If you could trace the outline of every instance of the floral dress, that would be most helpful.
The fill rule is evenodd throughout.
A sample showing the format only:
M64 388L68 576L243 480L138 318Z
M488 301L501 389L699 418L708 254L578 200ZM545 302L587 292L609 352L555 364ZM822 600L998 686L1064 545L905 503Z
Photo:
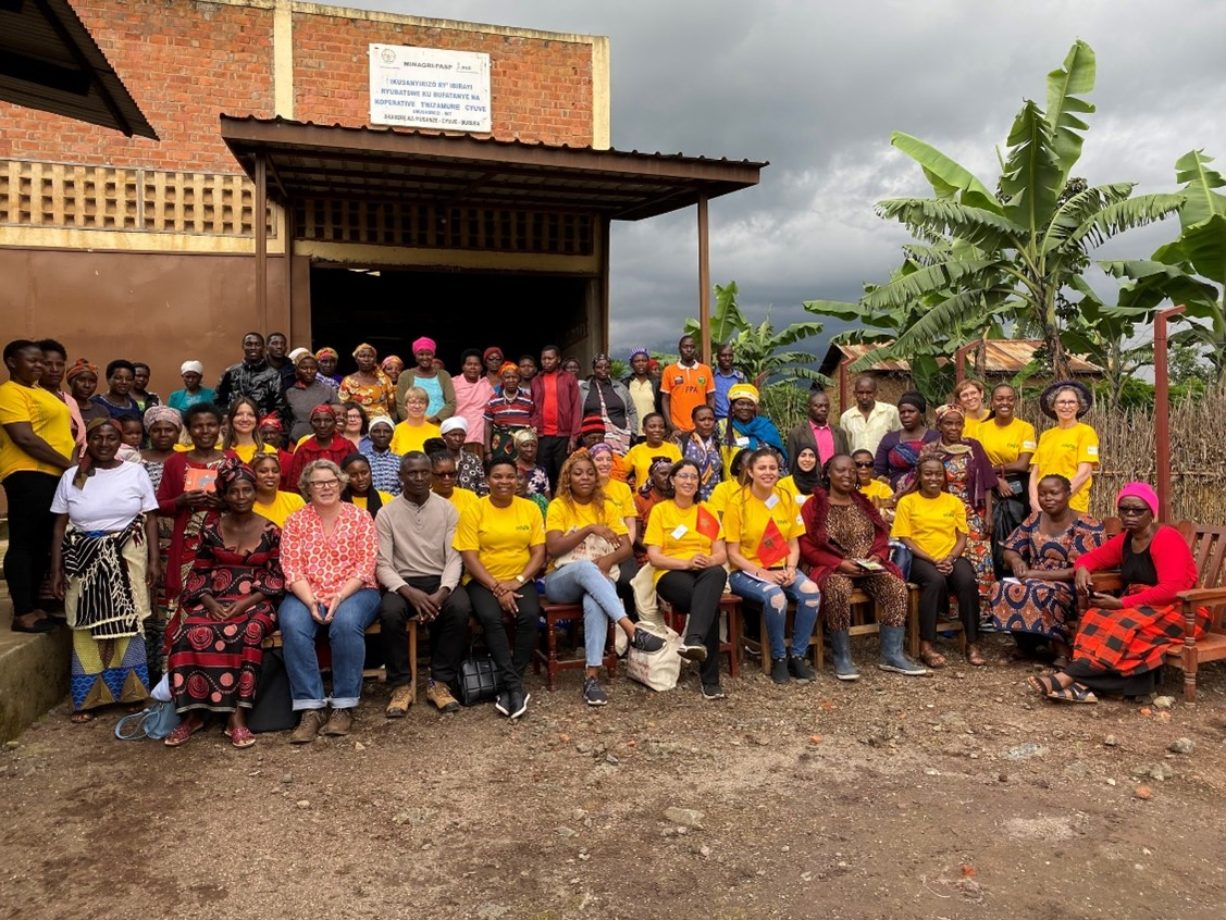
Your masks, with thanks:
M968 452L959 454L947 454L943 456L948 491L960 499L966 507L968 527L969 531L963 556L971 563L976 575L981 606L985 608L991 596L995 581L991 544L982 511L971 504L970 467L972 454Z
M341 402L353 402L363 407L369 416L380 415L396 417L396 388L387 375L379 368L373 372L377 382L370 384L361 382L356 374L345 377L339 384L338 397Z
M700 469L700 484L697 496L698 501L707 501L715 488L722 480L723 468L721 450L717 439L713 436L705 441L694 431L681 445L683 458L694 461Z

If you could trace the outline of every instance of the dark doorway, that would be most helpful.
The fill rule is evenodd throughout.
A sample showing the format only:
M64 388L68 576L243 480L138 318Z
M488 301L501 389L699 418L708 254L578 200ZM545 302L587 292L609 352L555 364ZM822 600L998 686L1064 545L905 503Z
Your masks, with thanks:
M589 280L567 276L423 271L395 269L358 270L323 264L311 268L311 314L313 349L329 345L339 351L342 374L352 369L351 351L362 341L374 345L381 357L397 353L411 366L410 342L424 334L438 342L438 356L452 375L459 372L459 356L465 349L498 346L509 359L516 360L523 354L537 355L544 344L559 344L565 353L583 347L594 330L587 329L586 293Z

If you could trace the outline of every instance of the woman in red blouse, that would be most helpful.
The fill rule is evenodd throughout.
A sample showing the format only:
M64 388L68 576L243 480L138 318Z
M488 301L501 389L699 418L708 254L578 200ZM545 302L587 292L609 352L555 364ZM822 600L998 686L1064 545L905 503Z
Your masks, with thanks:
M316 406L310 413L310 424L314 434L300 443L295 449L289 470L287 480L291 486L297 487L304 470L311 462L319 460L330 460L337 465L354 450L352 442L337 433L337 417L335 413L340 407L325 403Z
M367 511L340 499L348 478L332 460L315 460L305 465L299 484L307 504L288 518L281 536L281 562L287 594L278 611L293 708L304 712L290 742L310 743L320 731L328 735L347 735L361 694L366 630L378 614L380 601L375 578L377 538L373 520ZM332 697L326 699L315 646L316 637L321 628L328 635L332 654ZM325 726L323 710L330 701L332 710Z

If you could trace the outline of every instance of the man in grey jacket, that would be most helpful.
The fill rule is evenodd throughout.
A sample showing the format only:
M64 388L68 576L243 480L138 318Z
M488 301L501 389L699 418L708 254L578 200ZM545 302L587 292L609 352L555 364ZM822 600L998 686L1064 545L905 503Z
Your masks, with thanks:
M787 448L788 456L793 464L801 449L807 447L817 452L819 469L834 455L849 453L849 440L840 427L829 422L831 404L829 396L823 391L815 391L810 394L807 408L808 416L805 421L790 432L787 439Z

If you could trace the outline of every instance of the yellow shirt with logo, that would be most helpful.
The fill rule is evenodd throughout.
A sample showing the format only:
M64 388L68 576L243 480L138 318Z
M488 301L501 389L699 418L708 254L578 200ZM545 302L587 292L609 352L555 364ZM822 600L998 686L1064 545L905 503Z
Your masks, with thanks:
M933 498L928 498L916 491L899 498L891 534L896 539L909 538L924 552L934 559L944 559L956 545L958 533L969 534L965 505L961 500L946 491Z
M893 492L888 484L876 479L872 479L866 484L859 484L858 488L861 493L865 495L871 500L877 500L881 502L887 502L893 498Z
M270 503L255 502L252 509L255 513L264 517L282 529L285 525L286 519L293 513L303 507L305 503L303 498L299 494L279 490L274 500Z
M632 447L626 454L623 461L625 465L632 473L636 487L641 487L649 481L649 473L652 462L658 457L667 457L671 463L677 463L682 457L679 448L672 442L666 441L657 447L650 447L645 441Z
M1000 426L994 421L988 421L978 425L975 434L967 435L979 440L990 463L995 467L1016 461L1021 454L1028 453L1033 454L1037 447L1036 433L1033 425L1015 417L1008 425Z
M608 500L612 502L617 507L619 515L623 518L636 518L637 514L632 490L626 483L611 479L602 486Z
M1061 475L1070 480L1075 477L1079 463L1089 463L1096 467L1099 463L1099 439L1092 426L1079 422L1070 428L1051 427L1041 435L1031 462L1032 475L1037 479L1054 474ZM1071 509L1082 512L1089 512L1090 492L1093 478L1091 475L1081 488L1072 494L1069 504Z
M454 487L449 500L456 509L458 513L462 516L468 508L478 502L480 497L474 491L460 487Z
M805 529L800 514L800 507L787 492L775 488L765 502L753 495L751 488L746 488L739 496L734 494L729 500L722 521L726 541L739 547L741 555L755 567L764 567L756 553L769 520L773 519L785 540L798 539Z
M777 488L788 493L791 496L798 507L802 507L812 495L801 495L794 481L794 476L789 475L779 480L777 484Z
M671 558L687 561L700 554L711 555L714 541L697 530L698 507L704 507L714 516L714 512L704 503L695 503L685 510L681 508L670 498L657 504L652 509L646 526L643 542L644 546L658 546L663 554ZM657 583L669 570L657 569L652 580ZM722 525L715 540L724 538Z
M453 544L456 551L475 551L481 563L492 577L500 581L511 580L524 572L534 547L545 544L545 530L541 513L532 501L515 496L507 508L496 507L488 496L481 498L460 515ZM472 577L466 574L466 582Z
M546 533L557 531L565 535L574 530L594 524L606 526L619 536L628 536L629 532L620 509L614 502L606 498L603 509L599 508L595 502L581 503L555 498L550 503L547 510L545 524ZM550 559L548 570L552 571L554 567L554 560Z
M407 421L402 421L395 426L390 444L390 452L403 456L412 451L421 451L426 440L441 437L441 430L439 426L429 422L424 422L420 425L410 426Z
M53 393L40 387L27 387L13 380L0 384L0 426L25 422L31 425L32 430L67 461L76 457L77 447L71 431L71 417L68 407ZM37 471L60 477L64 469L34 458L14 442L5 429L0 427L0 481L15 472Z

